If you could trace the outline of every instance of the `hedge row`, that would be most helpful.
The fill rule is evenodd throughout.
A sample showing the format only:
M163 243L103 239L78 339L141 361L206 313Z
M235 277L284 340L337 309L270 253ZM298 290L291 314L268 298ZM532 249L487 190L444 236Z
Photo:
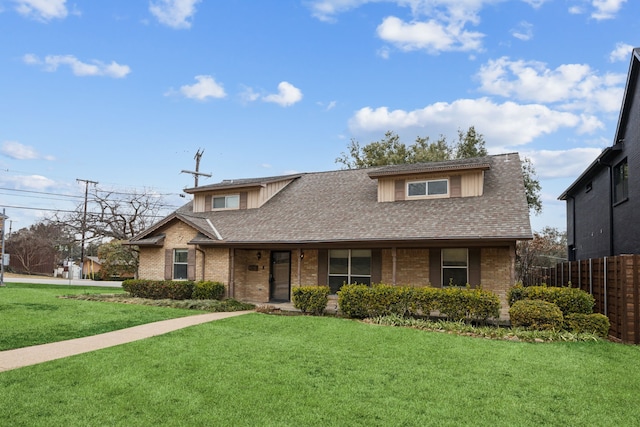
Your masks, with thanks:
M571 313L575 313L592 314L595 301L593 296L577 288L561 287L547 287L546 285L525 287L519 284L512 287L508 294L508 301L510 306L513 306L516 301L528 299L533 300L541 300L556 304L565 316Z
M404 317L422 315L428 316L432 311L437 311L442 315L452 320L485 320L499 317L500 305L499 297L494 293L480 289L446 288L437 288L425 287L419 288L396 286L381 284L372 286L354 284L343 286L338 293L338 302L340 310L345 316L353 318L366 318L396 314Z
M196 282L190 281L162 281L137 279L123 281L122 286L124 290L134 297L150 299L171 299L176 300L199 299L222 299L225 291L224 284L219 282L203 281Z
M606 316L593 312L594 298L588 293L576 288L567 288L540 286L524 287L519 284L510 289L508 296L509 303L511 307L509 312L512 325L538 330L557 330L564 329L574 333L590 333L606 338L610 327L610 321Z
M293 304L295 308L299 309L304 313L310 313L316 315L322 315L326 309L328 301L328 296L330 293L330 288L327 286L303 286L301 287L294 287L292 290L292 294Z

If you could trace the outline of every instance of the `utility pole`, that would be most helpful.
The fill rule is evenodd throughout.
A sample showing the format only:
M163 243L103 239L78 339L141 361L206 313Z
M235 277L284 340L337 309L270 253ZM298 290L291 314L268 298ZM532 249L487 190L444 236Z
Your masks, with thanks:
M80 179L76 179L77 182L85 182L84 208L82 226L81 252L80 263L80 268L81 272L80 277L82 280L83 276L84 250L85 243L86 229L87 206L88 202L88 187L89 183L97 186L98 182L94 181ZM71 265L69 265L69 277L71 281L71 273L72 275Z
M194 187L198 187L198 180L199 176L211 177L213 175L199 172L199 170L200 160L204 152L204 150L201 151L199 148L194 158L196 161L196 166L195 171L183 170L182 169L181 173L188 173L193 175L194 177Z

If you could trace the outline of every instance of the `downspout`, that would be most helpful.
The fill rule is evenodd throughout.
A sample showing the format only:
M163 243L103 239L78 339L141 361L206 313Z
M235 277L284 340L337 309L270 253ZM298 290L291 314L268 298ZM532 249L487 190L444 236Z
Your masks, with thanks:
M577 249L575 244L576 242L576 200L574 196L568 196L573 200L572 207L572 213L571 211L572 219L572 228L573 244L573 248L567 246L567 259L570 261L575 261L577 257L576 254Z
M598 163L608 168L609 174L609 256L614 256L614 231L613 208L614 199L613 194L614 193L613 186L613 170L611 164L602 162L601 159L598 159Z

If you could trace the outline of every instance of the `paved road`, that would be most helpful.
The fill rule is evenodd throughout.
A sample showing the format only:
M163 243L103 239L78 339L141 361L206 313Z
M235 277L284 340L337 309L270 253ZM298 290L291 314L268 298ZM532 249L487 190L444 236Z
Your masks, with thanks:
M46 277L35 277L37 276L26 278L13 278L5 276L3 281L6 283L22 283L45 284L63 285L82 286L111 287L121 287L121 282L117 281L96 281L85 279L65 279Z

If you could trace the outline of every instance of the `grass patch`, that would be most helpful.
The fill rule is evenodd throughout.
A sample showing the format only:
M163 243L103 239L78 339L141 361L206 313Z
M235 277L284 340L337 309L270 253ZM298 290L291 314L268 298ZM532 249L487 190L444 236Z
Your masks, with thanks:
M640 348L604 342L548 343L538 344L492 340L375 325L332 317L274 316L256 313L204 324L141 341L0 374L0 418L13 426L88 425L137 426L167 425L354 426L558 426L605 426L638 425L637 410L640 393Z
M0 351L98 334L161 320L192 315L199 312L193 310L119 304L101 304L95 302L58 298L63 295L97 294L106 292L113 294L118 288L108 287L26 284L9 284L5 287L0 287L0 316L2 326L0 330Z

